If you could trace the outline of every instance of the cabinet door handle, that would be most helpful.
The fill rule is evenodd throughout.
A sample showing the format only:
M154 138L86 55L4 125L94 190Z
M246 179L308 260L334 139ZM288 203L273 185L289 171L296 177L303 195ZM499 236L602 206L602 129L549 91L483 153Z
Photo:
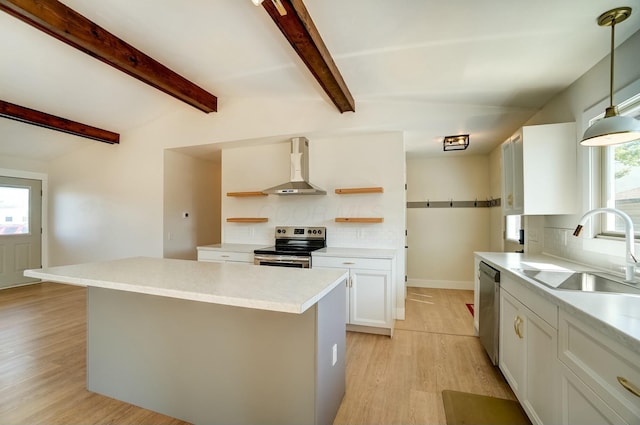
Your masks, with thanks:
M521 339L523 338L520 327L522 320L519 316L516 316L514 320L514 330L517 336Z
M518 328L518 336L522 339L524 338L521 326L523 322L523 319L519 317Z
M228 255L221 255L222 258L227 258L231 256Z
M352 265L356 263L353 262L343 262L344 265Z
M626 379L626 378L618 376L617 379L618 381L623 387L634 395L638 397L640 397L640 388L639 388L631 382Z

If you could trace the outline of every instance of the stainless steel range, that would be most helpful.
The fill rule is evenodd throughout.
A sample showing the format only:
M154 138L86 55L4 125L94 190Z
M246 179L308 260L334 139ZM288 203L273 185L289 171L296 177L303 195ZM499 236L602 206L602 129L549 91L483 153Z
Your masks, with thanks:
M271 247L254 250L254 264L258 265L301 268L311 268L311 252L326 247L326 227L303 227L279 226L275 228L275 245Z

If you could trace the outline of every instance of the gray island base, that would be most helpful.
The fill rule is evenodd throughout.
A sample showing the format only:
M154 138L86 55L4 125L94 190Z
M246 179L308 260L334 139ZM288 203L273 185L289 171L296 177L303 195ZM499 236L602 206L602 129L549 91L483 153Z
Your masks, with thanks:
M309 270L287 270L260 266L139 258L97 264L101 267L108 263L142 261L144 266L161 267L150 271L149 276L163 281L157 285L144 283L140 276L130 280L130 288L121 275L119 280L101 280L87 272L87 265L70 266L28 271L30 275L53 281L80 284L81 279L88 287L87 316L87 386L89 390L196 424L332 424L345 391L345 308L344 273L316 274ZM224 276L242 285L241 275L253 275L258 273L264 290L272 285L274 298L268 300L273 310L238 306L244 303L237 293L226 303L198 300L203 299L223 299L224 283L214 281ZM203 296L187 294L183 297L159 295L158 287L185 287L177 282L167 284L167 279L181 278L166 276L166 270L178 270L194 266L213 289ZM287 289L282 280L298 281L298 286L311 286L319 299L299 313L274 310L289 310L292 304L309 298L307 292L293 289L296 300L285 299L291 294L278 294ZM287 277L272 284L283 273ZM159 279L157 271L162 271L165 276ZM254 299L249 304L260 303Z

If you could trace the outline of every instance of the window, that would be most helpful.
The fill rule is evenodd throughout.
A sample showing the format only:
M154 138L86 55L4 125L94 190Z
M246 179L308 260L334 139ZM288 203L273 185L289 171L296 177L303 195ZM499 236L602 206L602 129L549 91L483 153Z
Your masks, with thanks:
M605 207L616 208L627 213L632 218L637 234L640 229L640 139L623 144L610 146L602 148L602 195L601 206ZM619 217L608 214L602 215L601 230L600 234L608 236L622 236L624 232L624 225ZM640 93L619 105L619 114L632 116L636 119L640 119ZM592 122L601 117L600 115L589 122Z
M29 234L29 204L30 188L21 187L0 186L0 235L13 234Z
M506 223L505 228L506 230L505 239L518 242L520 241L521 217L520 215L507 215L506 218Z

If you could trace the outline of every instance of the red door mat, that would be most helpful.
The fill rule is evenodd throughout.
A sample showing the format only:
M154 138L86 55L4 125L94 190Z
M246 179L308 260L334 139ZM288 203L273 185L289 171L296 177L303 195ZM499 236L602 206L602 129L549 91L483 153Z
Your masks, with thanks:
M471 304L467 303L466 306L468 309L471 315L474 316L474 304Z

